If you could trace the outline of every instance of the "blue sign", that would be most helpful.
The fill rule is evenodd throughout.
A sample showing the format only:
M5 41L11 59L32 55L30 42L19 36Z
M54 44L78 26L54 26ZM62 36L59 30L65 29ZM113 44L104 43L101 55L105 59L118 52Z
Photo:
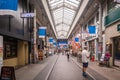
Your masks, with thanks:
M39 38L44 38L46 35L46 27L39 27Z
M51 43L53 43L53 38L51 36L49 39L50 44Z
M65 48L68 48L68 46L66 45L62 46Z
M79 42L79 38L76 37L75 40L75 42Z
M88 26L89 32L91 34L95 34L96 32L96 26Z
M57 40L58 44L68 44L68 39L59 39Z
M56 41L55 43L54 41L53 44L56 48L57 44Z
M58 44L69 44L66 42L58 42Z
M18 0L0 0L0 9L7 10L5 9L11 10L15 10L16 12L18 4Z

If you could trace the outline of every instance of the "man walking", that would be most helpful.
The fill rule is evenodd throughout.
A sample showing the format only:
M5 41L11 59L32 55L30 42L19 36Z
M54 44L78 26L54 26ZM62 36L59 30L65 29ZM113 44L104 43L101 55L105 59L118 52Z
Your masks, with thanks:
M67 58L69 62L69 56L70 56L68 51L67 54Z
M86 72L87 66L88 68L88 63L90 58L90 54L87 49L87 46L84 46L84 48L82 52L82 57L83 69L83 76L86 77L87 76Z

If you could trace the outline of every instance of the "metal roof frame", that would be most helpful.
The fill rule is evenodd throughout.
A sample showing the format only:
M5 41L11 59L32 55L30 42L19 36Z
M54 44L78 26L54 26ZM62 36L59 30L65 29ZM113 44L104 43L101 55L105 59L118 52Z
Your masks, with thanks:
M52 17L54 24L58 39L62 33L64 37L67 37L67 35L70 29L74 19L76 15L76 13L80 5L81 0L73 0L75 1L71 0L47 0L49 5L49 9L53 18ZM66 26L67 30L63 28L65 28Z

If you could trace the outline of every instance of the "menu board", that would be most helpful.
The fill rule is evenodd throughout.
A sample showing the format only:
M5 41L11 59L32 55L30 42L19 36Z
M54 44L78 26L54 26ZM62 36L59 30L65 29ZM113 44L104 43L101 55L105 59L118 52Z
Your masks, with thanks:
M0 80L17 80L15 78L15 74L14 67L8 66L3 66L1 69L1 73Z

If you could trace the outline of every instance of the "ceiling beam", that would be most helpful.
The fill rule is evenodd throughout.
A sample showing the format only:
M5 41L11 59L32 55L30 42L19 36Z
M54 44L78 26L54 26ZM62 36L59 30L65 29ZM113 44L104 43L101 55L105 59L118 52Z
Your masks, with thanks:
M53 8L50 10L52 11L56 10L60 8L65 7L72 10L76 11L77 9L77 8L67 3L65 4L59 4L57 5ZM73 7L70 7L71 6Z
M58 33L62 31L66 32L68 32L64 30L60 30L56 32L58 32Z
M69 26L71 25L64 22L60 22L60 23L55 24L55 26L60 26L58 25L64 24L68 26Z

